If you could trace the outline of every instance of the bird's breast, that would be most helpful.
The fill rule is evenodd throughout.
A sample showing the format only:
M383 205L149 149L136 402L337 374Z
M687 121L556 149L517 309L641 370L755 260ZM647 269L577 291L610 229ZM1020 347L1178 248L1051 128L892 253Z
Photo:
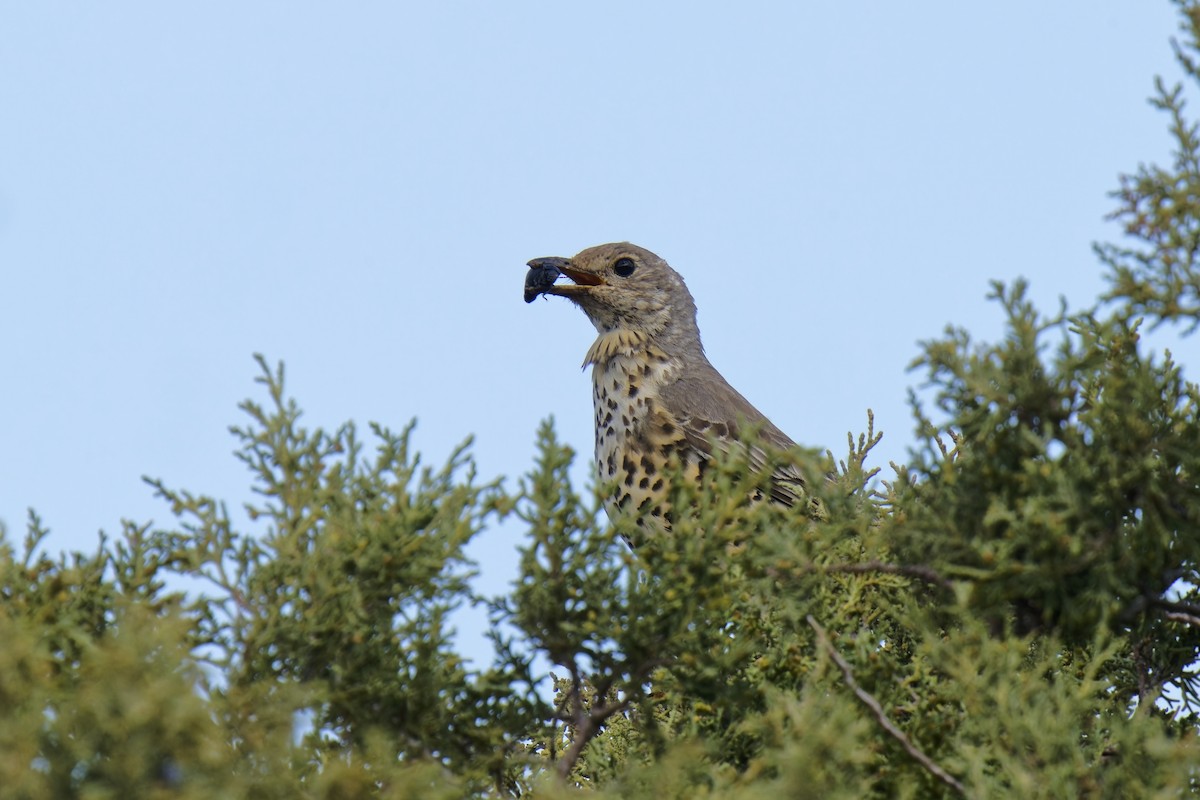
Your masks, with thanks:
M664 355L651 350L612 358L593 366L593 393L595 417L596 460L600 481L614 485L615 491L609 506L610 517L615 511L636 512L641 516L663 516L667 509L663 501L666 491L664 469L674 453L679 456L684 433L660 398L661 388L677 376L679 367Z

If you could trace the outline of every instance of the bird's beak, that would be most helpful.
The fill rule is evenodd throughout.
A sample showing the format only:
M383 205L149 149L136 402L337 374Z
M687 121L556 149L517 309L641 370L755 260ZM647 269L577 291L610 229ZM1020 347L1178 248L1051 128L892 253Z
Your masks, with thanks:
M568 297L586 292L588 287L603 285L602 277L594 273L578 269L570 259L561 257L545 257L532 259L527 264L531 271L526 282L527 300L531 289L536 288L536 293L542 293ZM574 284L553 284L554 280L560 273L571 280Z

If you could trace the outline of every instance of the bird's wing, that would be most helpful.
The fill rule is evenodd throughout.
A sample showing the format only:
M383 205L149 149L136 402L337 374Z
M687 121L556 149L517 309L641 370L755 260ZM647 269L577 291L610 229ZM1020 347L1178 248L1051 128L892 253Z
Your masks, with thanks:
M715 447L726 453L739 444L747 449L748 461L753 470L760 471L768 467L767 453L760 445L742 442L742 430L758 427L758 440L769 447L784 450L794 447L795 443L733 388L710 364L690 371L688 375L662 388L659 396L680 427L687 443L701 453L711 454ZM770 496L776 501L789 506L795 506L804 494L805 478L795 467L783 466L775 468Z

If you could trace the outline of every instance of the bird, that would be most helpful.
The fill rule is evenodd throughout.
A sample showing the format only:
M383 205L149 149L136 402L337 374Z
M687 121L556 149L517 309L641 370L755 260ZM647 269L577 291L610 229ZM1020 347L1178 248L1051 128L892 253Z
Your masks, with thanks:
M587 248L572 257L545 257L529 260L525 286L526 303L546 294L566 298L580 308L595 327L598 335L586 352L583 367L592 369L596 464L600 480L616 489L605 505L610 519L621 514L634 514L639 525L669 528L673 518L665 470L673 457L679 459L684 480L699 481L715 449L728 452L738 445L747 455L752 470L765 470L770 462L765 447L781 451L795 447L795 443L726 381L706 356L698 328L696 304L682 277L663 258L640 246L621 241ZM789 507L802 503L807 481L796 466L774 466L768 496ZM571 283L555 282L561 274Z

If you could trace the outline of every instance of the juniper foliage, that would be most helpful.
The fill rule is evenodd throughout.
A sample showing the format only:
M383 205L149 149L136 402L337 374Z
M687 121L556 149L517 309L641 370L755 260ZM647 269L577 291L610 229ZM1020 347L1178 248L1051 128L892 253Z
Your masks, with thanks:
M600 510L605 487L581 492L569 479L574 454L546 422L538 431L538 459L516 489L478 480L466 443L433 469L410 450L410 429L306 429L279 368L259 359L263 400L243 403L244 423L232 429L256 496L240 529L221 500L149 481L175 518L167 529L130 523L91 553L46 554L46 525L32 512L20 546L0 541L0 797L344 798L601 797L1161 797L1200 794L1197 784L1200 632L1200 393L1169 354L1147 346L1144 330L1165 325L1189 331L1200 325L1200 136L1185 112L1184 89L1158 81L1153 104L1168 115L1176 153L1168 166L1140 166L1114 193L1123 242L1096 246L1110 289L1090 307L1044 314L1030 301L1025 282L992 285L1007 326L1000 342L978 342L958 326L923 344L914 364L926 383L911 399L919 434L908 464L885 476L867 463L878 438L872 418L835 466L806 513L749 501L766 479L733 454L716 463L705 486L674 483L674 528L630 552ZM502 518L520 530L520 576L503 597L478 597L466 546ZM454 611L483 604L491 618L492 663L469 664L450 628ZM1200 2L1182 1L1178 60L1189 81L1200 81ZM812 469L812 453L775 453Z

